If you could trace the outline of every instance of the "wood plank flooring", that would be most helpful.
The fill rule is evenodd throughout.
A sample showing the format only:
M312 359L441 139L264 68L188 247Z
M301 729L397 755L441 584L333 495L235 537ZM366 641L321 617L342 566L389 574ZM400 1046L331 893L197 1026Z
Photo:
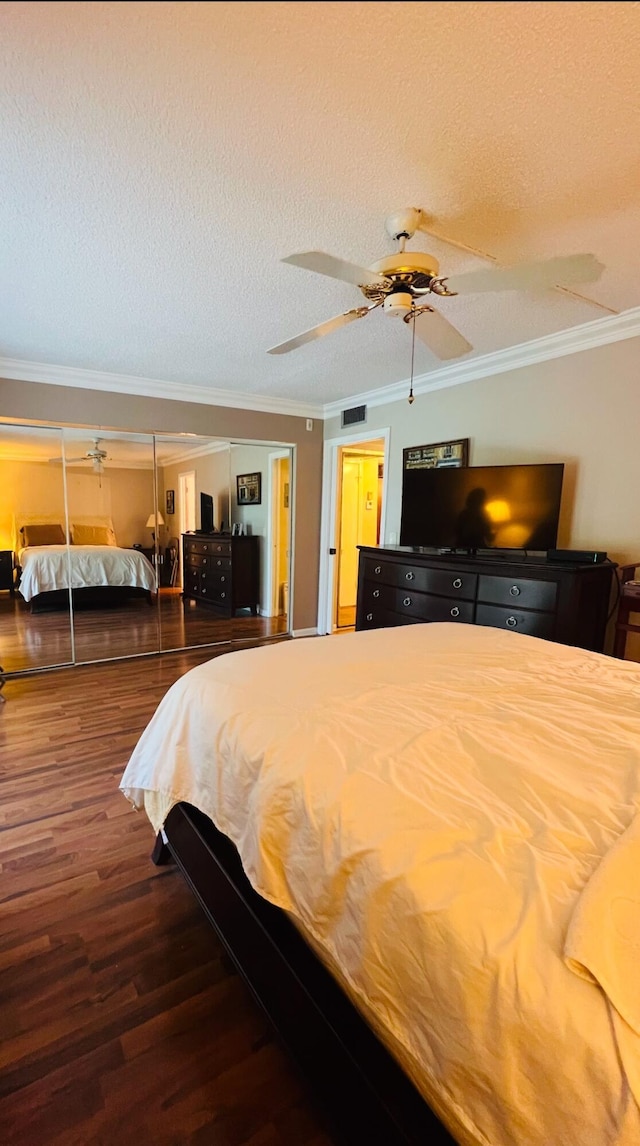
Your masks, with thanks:
M0 1141L5 1146L284 1146L333 1146L321 1115L239 977L233 971L180 874L171 866L154 869L149 858L154 839L146 817L132 810L117 788L130 752L165 691L182 673L213 655L209 650L61 670L8 680L0 715Z
M152 608L145 599L133 598L116 607L84 609L74 611L75 655L76 663L80 663L236 640L251 640L287 632L286 617L253 617L247 609L232 618L221 618L211 609L192 600L183 600L179 591L162 588ZM68 610L59 610L32 614L20 596L0 592L0 663L7 674L38 668L69 663L73 660Z

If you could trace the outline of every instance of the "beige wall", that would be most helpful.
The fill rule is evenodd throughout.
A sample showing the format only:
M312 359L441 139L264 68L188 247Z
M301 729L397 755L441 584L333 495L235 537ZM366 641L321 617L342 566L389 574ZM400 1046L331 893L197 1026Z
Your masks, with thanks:
M295 504L293 629L315 628L317 618L318 576L322 454L322 422L314 421L312 430L307 432L304 418L186 402L80 389L0 378L0 415L5 418L35 420L56 425L63 424L144 432L187 433L233 439L291 443L296 446L295 472L293 484Z
M230 447L226 446L221 449L170 465L158 466L159 496L159 508L165 520L165 526L159 531L163 543L170 537L179 537L180 517L180 490L179 475L191 471L195 472L196 510L196 522L200 526L200 509L199 494L204 491L214 497L214 526L218 531L222 521L226 532L229 524ZM173 489L174 495L175 514L171 516L166 513L166 489Z
M636 338L484 379L418 396L411 407L406 400L368 409L366 430L391 427L389 479L385 542L390 543L400 528L402 449L410 446L466 437L470 439L470 465L548 462L565 462L562 512L558 545L562 548L605 549L611 558L622 563L640 558L640 339ZM343 436L338 417L325 422L326 437Z
M146 528L146 522L153 509L153 470L118 468L108 462L100 479L89 470L70 466L67 471L67 483L70 525L74 523L74 511L85 518L93 513L111 518L118 545L129 548L136 542L146 547L152 545L151 531Z
M62 466L35 462L19 462L0 459L0 549L20 549L20 538L13 532L19 525L22 515L33 520L33 514L41 512L43 522L55 520L65 527L64 491Z
M70 525L74 520L74 513L86 521L91 515L111 517L119 546L130 547L135 541L146 546L151 543L151 533L145 529L145 523L153 505L153 470L115 468L107 466L100 480L90 469L67 467L67 490ZM65 525L64 497L62 467L34 461L25 462L0 460L0 548L19 547L19 538L13 538L13 521L24 515L32 519L41 513L43 521L56 520Z

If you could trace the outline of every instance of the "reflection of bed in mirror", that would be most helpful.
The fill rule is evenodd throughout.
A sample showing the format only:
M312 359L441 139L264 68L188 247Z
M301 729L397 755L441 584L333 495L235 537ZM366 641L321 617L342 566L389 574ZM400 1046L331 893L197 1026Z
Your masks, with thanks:
M64 529L60 523L28 523L18 528L19 546L17 553L18 575L18 591L32 612L69 607L69 586L72 591L74 608L97 608L116 605L131 597L144 597L151 604L156 587L154 568L141 551L118 547L112 525L80 524L71 526L71 544L67 547Z

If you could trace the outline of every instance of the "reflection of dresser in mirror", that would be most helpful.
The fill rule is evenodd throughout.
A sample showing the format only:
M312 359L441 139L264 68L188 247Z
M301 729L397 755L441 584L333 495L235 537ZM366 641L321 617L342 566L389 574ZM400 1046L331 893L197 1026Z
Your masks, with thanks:
M233 617L239 609L250 608L253 615L257 615L260 589L259 554L259 536L235 536L219 534L182 534L184 580L183 596L211 607L221 616Z

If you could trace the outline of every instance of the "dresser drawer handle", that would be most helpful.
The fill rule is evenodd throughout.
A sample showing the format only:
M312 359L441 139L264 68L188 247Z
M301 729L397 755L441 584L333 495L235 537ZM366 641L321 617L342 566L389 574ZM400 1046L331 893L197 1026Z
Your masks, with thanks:
M220 578L221 583L222 583L226 581L226 576L224 575L223 574Z
M223 599L226 597L226 593L224 592L223 591L220 595L222 600Z
M205 595L207 591L206 588L202 588L202 594Z
M374 568L374 572L377 576L378 575L381 573L381 565L380 567L379 565Z
M517 626L517 619L513 616L511 616L506 619L506 623L507 627L514 628Z
M372 621L373 619L373 612L372 614L371 612L366 615L366 620L368 621Z
M412 602L410 597L406 596L403 600L403 605L406 606L410 606Z
M414 573L410 571L405 574L405 579L411 582L414 578Z
M207 558L203 558L202 564L205 565L207 565L208 561Z
M380 594L380 590L376 589L377 590L374 590L372 595L373 595L374 598L379 598Z
M450 615L453 617L457 617L460 615L460 611L459 607L455 606L450 610Z
M514 596L515 597L519 596L521 591L519 587L516 585L514 585L510 587L509 591L510 595Z
M219 558L216 563L219 568L222 564L221 560Z
M462 587L463 583L462 579L458 577L453 580L452 585L453 587L457 589Z

